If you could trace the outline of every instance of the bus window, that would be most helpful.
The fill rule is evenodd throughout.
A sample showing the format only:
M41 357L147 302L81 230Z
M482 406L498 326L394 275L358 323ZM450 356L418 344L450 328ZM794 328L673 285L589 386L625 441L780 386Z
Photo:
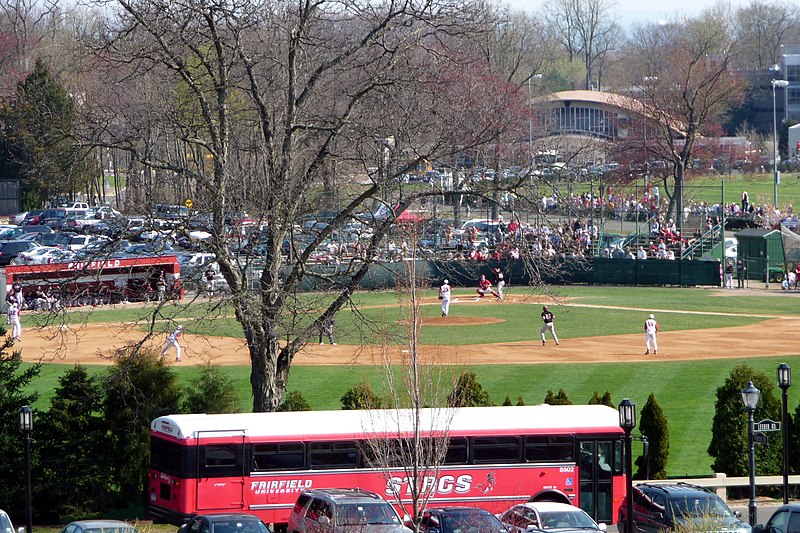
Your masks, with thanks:
M193 477L196 473L194 467L194 448L190 447L182 446L176 443L167 441L161 439L151 438L151 468L161 472L179 477Z
M200 447L200 470L199 475L202 477L223 477L242 474L242 446L235 444L225 444L221 445L208 445Z
M299 470L304 468L305 464L305 449L302 442L294 442L292 443L282 443L254 444L252 453L253 461L252 467L254 471L289 470Z
M338 442L313 442L309 444L309 466L314 469L354 468L358 466L358 454L355 441L340 441Z
M459 464L466 464L468 461L468 457L467 442L466 438L451 438L449 444L444 463L448 465Z
M514 463L519 461L520 453L520 445L519 438L515 437L477 437L473 439L473 462L477 464L484 463Z
M574 443L572 437L535 437L530 436L525 437L524 458L525 462L570 462L574 461Z

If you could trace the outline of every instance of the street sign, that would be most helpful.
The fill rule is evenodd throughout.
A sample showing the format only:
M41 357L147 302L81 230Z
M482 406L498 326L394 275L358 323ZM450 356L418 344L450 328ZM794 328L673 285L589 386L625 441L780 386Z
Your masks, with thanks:
M186 199L185 201L185 205L188 209L192 209L193 205L193 203L192 199Z
M759 444L768 444L769 440L768 441L768 437L769 436L758 433L754 433L753 436L753 442Z
M763 432L765 431L769 432L770 431L780 431L780 423L778 422L767 419L754 423L754 430Z

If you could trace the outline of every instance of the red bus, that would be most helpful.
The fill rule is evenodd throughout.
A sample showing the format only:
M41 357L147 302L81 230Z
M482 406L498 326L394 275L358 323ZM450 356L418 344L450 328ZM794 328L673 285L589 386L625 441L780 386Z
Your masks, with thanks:
M154 299L157 293L157 280L163 275L171 297L183 298L183 291L180 280L180 266L176 256L156 256L152 257L117 258L30 265L12 265L4 268L0 277L0 305L5 305L5 297L12 285L20 285L26 299L33 300L37 293L46 293L58 299L63 306L70 306L79 302L90 303L93 299L101 297L109 303L117 303L124 300L132 301Z
M281 531L300 492L312 488L357 487L381 493L390 503L401 497L400 515L409 514L408 479L403 477L403 468L374 468L365 456L365 440L399 436L406 439L413 431L408 414L394 417L381 428L374 411L343 410L209 415L201 414L171 415L158 418L151 423L151 458L147 515L156 521L179 525L186 517L196 514L240 512L252 513ZM623 449L624 438L616 409L599 405L563 406L527 406L464 408L450 410L446 433L449 443L446 458L437 475L420 481L431 490L428 506L457 505L478 506L495 513L525 501L556 501L578 505L598 521L613 523L625 491ZM444 409L424 409L421 428L434 427ZM423 436L436 436L437 430L423 431Z

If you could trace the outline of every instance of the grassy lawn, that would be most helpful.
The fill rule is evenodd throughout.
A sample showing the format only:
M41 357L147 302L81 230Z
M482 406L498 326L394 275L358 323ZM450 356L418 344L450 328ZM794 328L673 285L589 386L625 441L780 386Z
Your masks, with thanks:
M709 475L711 461L706 452L710 438L716 391L737 364L745 362L770 376L774 375L778 364L785 361L795 368L800 368L800 356L785 358L762 358L751 360L724 360L684 362L630 363L563 365L538 365L522 366L486 365L471 367L495 404L501 404L507 394L514 402L521 396L527 404L541 403L548 391L563 388L574 403L586 403L595 391L602 394L608 389L615 403L628 396L641 408L651 392L662 407L669 422L671 448L668 472L672 477ZM370 381L377 390L382 390L383 369L361 366L294 366L291 371L289 389L302 392L314 409L340 409L340 399L349 387L363 379ZM252 406L248 367L222 367L222 371L235 383L242 411L249 411ZM49 395L44 391L52 391L60 375L68 369L70 365L50 364L45 366L33 386L43 393L38 408L47 408ZM174 369L181 384L187 385L197 374L197 368L179 367ZM794 386L789 391L792 412L800 399L800 390ZM91 367L93 373L103 374L105 367Z
M716 391L737 364L744 362L772 377L781 361L800 369L800 354L791 357L730 360L630 363L623 361L616 363L568 365L563 364L514 366L492 365L472 367L494 403L501 404L507 395L514 401L521 396L527 404L540 403L548 390L563 388L574 403L586 403L594 392L610 392L615 403L628 396L641 408L651 392L663 408L670 424L671 449L669 472L670 476L709 475L711 461L706 452L710 438ZM668 330L710 328L753 323L761 318L696 313L737 313L798 316L797 299L792 295L720 296L720 292L703 289L601 287L556 287L557 302L551 306L557 317L559 335L565 338L639 332L644 311L632 309L608 309L585 307L579 305L602 305L657 310L660 324ZM531 339L538 330L540 305L485 302L478 305L452 304L452 316L489 316L504 319L501 323L482 326L423 327L423 343L446 346ZM348 388L362 379L370 380L378 391L382 388L383 370L365 366L296 366L291 369L289 389L302 392L314 409L339 409L341 397ZM394 292L360 293L355 298L363 307L364 319L356 321L350 311L340 313L337 324L340 343L355 343L374 339L374 331L386 324L399 330L400 311ZM239 326L229 318L198 320L204 309L170 306L163 311L165 316L189 319L189 330L241 336ZM37 407L46 409L58 379L71 365L47 364L31 387L42 394ZM242 411L250 411L252 404L248 367L221 367L234 382ZM77 319L92 321L132 321L146 316L146 308L97 311L93 314L73 313ZM199 372L194 367L175 367L181 385L187 385ZM800 386L789 389L792 412L800 400ZM422 306L423 316L439 316L438 304ZM106 368L93 365L91 372L102 374ZM512 294L530 294L526 289L513 288ZM457 289L456 293L466 294L468 289ZM725 346L710 347L716 351Z

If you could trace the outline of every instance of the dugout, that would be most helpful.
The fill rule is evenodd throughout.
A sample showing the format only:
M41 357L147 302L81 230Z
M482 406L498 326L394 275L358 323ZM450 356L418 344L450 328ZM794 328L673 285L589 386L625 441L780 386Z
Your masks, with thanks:
M733 234L737 239L737 257L743 260L748 270L748 279L763 280L769 262L770 269L784 269L784 257L781 233L779 229L764 229L750 228Z

